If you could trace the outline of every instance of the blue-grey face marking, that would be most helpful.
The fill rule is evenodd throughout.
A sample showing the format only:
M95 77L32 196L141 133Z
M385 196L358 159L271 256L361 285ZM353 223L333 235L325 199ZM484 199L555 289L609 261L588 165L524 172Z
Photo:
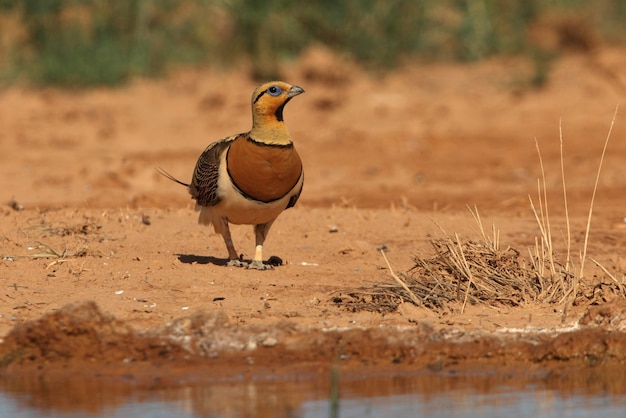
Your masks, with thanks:
M268 94L269 94L272 96L277 96L281 94L282 93L282 89L278 86L275 85L270 87L267 90Z

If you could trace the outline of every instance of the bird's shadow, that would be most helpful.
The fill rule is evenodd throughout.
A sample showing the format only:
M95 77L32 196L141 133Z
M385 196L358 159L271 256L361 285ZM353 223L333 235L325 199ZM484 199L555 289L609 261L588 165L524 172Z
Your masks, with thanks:
M226 258L219 258L211 256L203 256L191 254L175 254L178 259L181 263L190 264L200 264L202 265L211 264L219 266L227 266L230 260ZM283 265L283 261L280 257L276 256L272 256L263 263L276 267ZM241 260L249 264L252 260Z
M226 266L229 260L226 258L219 258L211 256L203 256L191 254L175 254L181 263L190 264L203 264L201 265L209 264L213 264L219 266Z

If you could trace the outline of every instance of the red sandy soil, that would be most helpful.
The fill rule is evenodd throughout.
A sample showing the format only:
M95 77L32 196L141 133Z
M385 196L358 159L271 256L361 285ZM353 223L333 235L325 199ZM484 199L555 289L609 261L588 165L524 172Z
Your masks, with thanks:
M0 362L5 373L88 364L90 372L104 365L111 373L132 368L150 374L209 364L216 375L227 375L237 368L280 371L313 368L342 357L345 367L402 365L434 371L461 364L523 367L569 360L578 367L626 362L625 300L617 294L593 289L599 281L624 283L626 235L626 49L603 47L587 53L566 55L555 62L547 85L537 90L525 85L531 65L520 58L501 59L463 66L448 64L411 65L387 74L367 74L349 62L316 48L284 69L284 79L307 90L288 105L284 115L306 168L305 190L297 206L281 215L270 233L264 254L281 256L285 265L263 272L222 266L226 251L221 237L199 225L187 191L155 173L158 166L187 181L197 158L209 142L250 128L250 95L255 85L245 69L177 71L164 81L138 80L123 88L68 91L10 86L0 92L0 218L0 336ZM583 248L587 216L603 146L617 105L621 105L611 134L595 200L587 253L613 274L613 280L587 259L585 274L586 292L569 305L527 302L518 307L475 305L443 315L404 302L395 312L353 312L333 302L334 296L361 286L395 283L378 248L384 244L394 272L405 272L413 266L413 255L432 252L431 239L447 232L468 240L479 237L479 228L466 206L476 207L487 230L495 223L502 247L513 246L524 256L540 234L529 204L529 194L537 204L537 180L542 176L534 139L541 148L557 252L563 256L566 229L559 152L561 127L574 260ZM251 226L233 227L237 249L249 259L254 250Z

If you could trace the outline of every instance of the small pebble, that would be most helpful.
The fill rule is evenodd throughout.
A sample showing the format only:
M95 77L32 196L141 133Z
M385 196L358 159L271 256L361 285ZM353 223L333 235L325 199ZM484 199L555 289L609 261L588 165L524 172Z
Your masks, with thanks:
M276 338L272 337L268 337L264 339L261 344L265 347L274 347L278 342Z
M12 200L8 202L9 207L16 211L21 211L24 209L23 205L19 204L17 201L13 200Z

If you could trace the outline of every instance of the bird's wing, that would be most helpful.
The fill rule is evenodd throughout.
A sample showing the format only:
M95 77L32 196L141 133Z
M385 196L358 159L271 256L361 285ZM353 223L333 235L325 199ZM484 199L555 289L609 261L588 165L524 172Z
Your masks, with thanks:
M295 195L293 195L290 199L286 208L287 209L294 207L298 200L301 194L303 187L302 188L304 180L303 178L302 185ZM300 175L303 177L304 176L304 172Z
M222 199L218 194L218 183L220 163L222 154L239 135L236 135L220 140L209 145L200 156L195 167L192 180L189 189L191 195L196 200L198 205L207 207L216 205Z

